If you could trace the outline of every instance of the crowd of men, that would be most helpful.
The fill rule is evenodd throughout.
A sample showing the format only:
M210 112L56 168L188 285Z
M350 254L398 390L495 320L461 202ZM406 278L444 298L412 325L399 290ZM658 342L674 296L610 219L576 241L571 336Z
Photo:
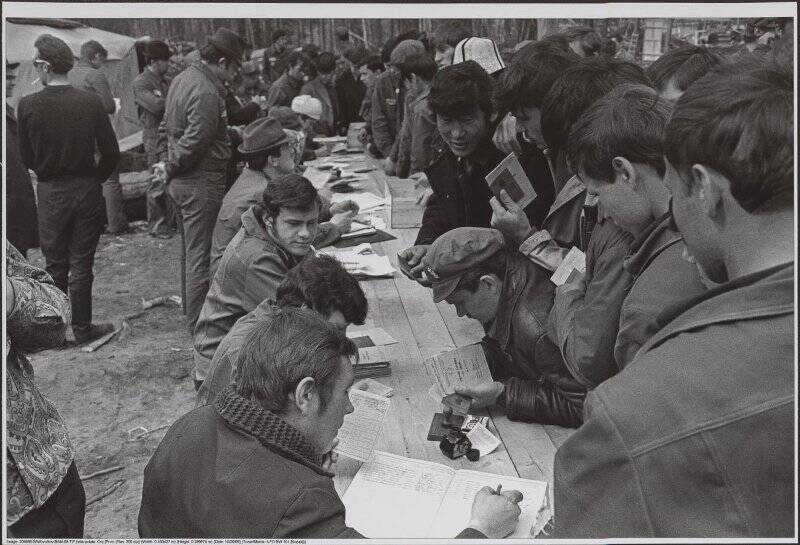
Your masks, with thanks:
M170 236L173 223L182 235L187 326L193 338L197 407L174 422L146 467L137 530L145 538L354 538L332 480L337 430L353 408L349 400L357 349L345 334L349 324L363 324L369 311L363 290L335 259L315 254L347 231L359 207L349 200L335 204L301 175L303 162L326 153L312 138L344 134L353 122L363 123L359 137L384 170L417 185L424 212L415 244L397 255L405 275L483 326L483 344L494 382L456 391L471 400L471 411L500 405L511 420L578 428L555 454L555 537L784 537L794 535L795 417L793 36L790 27L767 50L722 52L701 45L672 48L648 67L616 58L591 28L576 28L521 45L508 61L493 41L446 22L430 36L413 31L391 38L376 54L339 32L336 51L289 47L289 33L279 30L259 61L250 60L250 45L229 29L219 28L183 70L167 79L172 52L158 39L146 44L147 66L134 84L145 150L154 175L147 194L149 229L154 236ZM108 116L116 106L98 69L104 51L89 42L77 65L65 42L46 34L36 40L35 64L45 90L22 98L15 114L6 113L20 163L38 175L38 238L47 272L26 264L27 232L7 241L8 405L7 525L14 537L82 537L85 498L66 428L53 405L37 390L27 353L63 344L68 323L78 344L108 333L109 325L92 323L93 256L107 216L103 193L117 166L119 151ZM476 494L468 523L458 538L505 538L519 521L521 493L483 489ZM515 153L538 196L524 209L504 190L494 197L484 178L510 152ZM549 278L575 247L585 254L585 268L556 288Z

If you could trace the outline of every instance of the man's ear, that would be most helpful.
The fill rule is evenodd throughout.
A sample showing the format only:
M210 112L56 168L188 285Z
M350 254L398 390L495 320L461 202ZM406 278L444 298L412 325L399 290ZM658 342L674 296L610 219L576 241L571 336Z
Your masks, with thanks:
M490 290L500 292L500 283L495 275L491 274L485 274L480 277L479 283Z
M723 194L729 184L726 178L712 168L701 164L696 164L692 166L689 187L690 196L697 199L705 213L710 219L716 223L722 223L723 217Z
M615 182L621 181L627 184L632 188L636 188L638 184L637 177L637 173L635 168L631 162L622 156L617 156L612 159L612 168L615 178Z
M320 402L318 386L313 378L309 377L305 377L296 385L294 393L294 403L302 415L307 416L317 414L320 404Z

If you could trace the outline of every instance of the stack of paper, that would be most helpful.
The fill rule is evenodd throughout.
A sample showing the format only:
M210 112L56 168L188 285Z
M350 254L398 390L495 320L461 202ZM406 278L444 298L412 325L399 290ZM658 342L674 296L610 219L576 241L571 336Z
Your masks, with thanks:
M318 253L322 253L330 255L338 260L350 274L357 276L372 277L390 277L394 275L395 270L387 256L381 256L376 254L369 243L364 243L357 246L343 249L327 248L318 251Z

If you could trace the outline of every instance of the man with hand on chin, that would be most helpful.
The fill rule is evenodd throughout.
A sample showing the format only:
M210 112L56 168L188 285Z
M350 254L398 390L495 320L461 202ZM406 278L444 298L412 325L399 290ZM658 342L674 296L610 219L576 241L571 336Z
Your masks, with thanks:
M345 416L353 411L348 392L354 381L352 359L357 359L358 349L343 333L312 309L282 308L258 323L245 339L238 362L241 369L237 383L220 393L214 403L191 411L172 425L145 469L141 506L138 519L139 537L147 538L307 538L349 539L364 537L345 524L345 508L336 492L330 470L337 457L332 451ZM495 493L485 486L475 496L468 525L457 537L499 539L512 533L518 523L522 494L515 490Z

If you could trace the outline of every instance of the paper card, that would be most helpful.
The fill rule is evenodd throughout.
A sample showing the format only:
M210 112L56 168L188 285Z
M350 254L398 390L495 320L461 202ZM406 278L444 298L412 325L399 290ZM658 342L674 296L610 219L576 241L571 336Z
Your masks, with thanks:
M438 384L444 395L454 393L456 386L473 386L493 381L482 346L478 344L471 344L454 350L438 354L423 361L427 372L432 383Z
M392 337L382 328L372 328L368 329L349 330L346 335L355 342L359 338L367 338L371 344L364 345L367 346L377 346L393 344L397 343L398 341Z
M586 269L585 255L581 250L576 247L572 247L556 270L553 274L550 279L556 286L560 286L569 281L570 277L575 278L574 270L583 275Z
M472 444L472 448L479 450L481 456L487 455L495 450L500 445L500 441L485 425L478 423L467 433L467 437Z
M505 158L486 176L486 180L495 197L500 198L500 191L504 189L514 201L523 208L527 206L535 199L537 195L532 185L515 154L512 152Z
M349 396L355 410L344 417L344 421L338 433L339 442L335 450L338 453L360 461L367 461L372 453L378 439L382 434L384 421L391 405L391 400L384 396L357 389L351 389Z
M372 378L366 378L358 381L354 388L372 393L373 394L386 397L391 397L393 394L393 388L385 385Z

